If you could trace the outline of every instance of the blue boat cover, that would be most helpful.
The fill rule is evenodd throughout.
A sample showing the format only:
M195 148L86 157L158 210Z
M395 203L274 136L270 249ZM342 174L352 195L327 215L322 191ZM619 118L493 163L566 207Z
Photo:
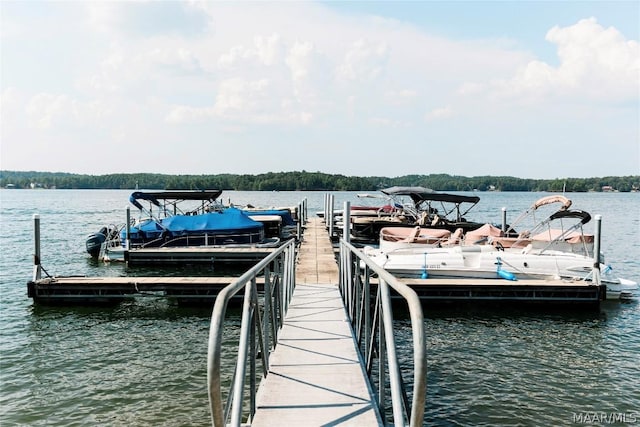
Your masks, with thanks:
M177 215L163 219L161 225L154 221L150 220L131 230L132 238L140 237L139 232L148 238L157 237L164 231L171 235L178 236L188 234L201 234L205 233L216 234L226 234L236 232L259 231L264 228L263 224L253 220L244 212L235 208L229 208L222 211L196 215Z
M269 215L276 215L282 217L282 224L286 226L293 226L297 224L291 215L289 210L284 209L282 210L265 210L247 211L243 211L247 214L252 216Z

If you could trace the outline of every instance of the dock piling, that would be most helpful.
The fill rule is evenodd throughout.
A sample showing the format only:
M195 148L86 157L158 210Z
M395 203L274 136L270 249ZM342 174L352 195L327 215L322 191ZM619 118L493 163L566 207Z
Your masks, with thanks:
M593 258L594 256L593 275L593 281L598 287L601 283L601 279L600 264L601 260L600 256L601 236L601 228L602 216L598 213L595 217L594 247L593 252L594 250Z
M128 205L126 208L126 224L125 228L126 232L125 237L125 250L129 250L130 246L130 235L131 217L131 213L130 208Z
M40 218L39 214L33 214L34 228L34 246L35 244L34 253L34 259L33 280L35 281L41 279L41 257L40 234Z
M507 211L506 207L504 207L501 209L502 213L502 231L505 232L507 231Z
M350 204L349 200L344 202L343 213L343 231L342 235L344 240L348 242L350 242Z
M330 239L333 239L334 233L334 226L335 222L334 213L334 196L333 194L329 194L328 199L328 204L329 210L328 221L329 235Z

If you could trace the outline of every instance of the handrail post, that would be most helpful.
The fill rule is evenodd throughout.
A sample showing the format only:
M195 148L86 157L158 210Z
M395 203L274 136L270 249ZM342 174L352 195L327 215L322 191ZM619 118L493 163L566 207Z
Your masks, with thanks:
M370 277L369 270L368 266L365 266L364 277L365 275L365 282L363 287L364 297L364 322L365 326L364 335L364 348L368 349L371 344L371 319L370 300L371 296L370 283Z
M378 403L381 415L386 424L385 388L386 382L385 369L385 360L386 356L385 351L385 346L386 342L385 337L386 333L385 332L382 309L382 303L380 298L377 303L378 311L378 329L379 333L378 346ZM381 289L383 281L380 279L378 286L378 294L381 297Z
M249 347L250 380L250 396L249 419L253 419L256 409L256 339L256 329L258 328L257 319L258 304L257 297L256 280L254 276L251 285L251 297L250 322Z
M244 381L246 373L246 364L248 353L248 339L249 329L251 325L251 291L252 281L245 288L245 292L242 315L240 338L240 344L238 353L238 357L236 365L236 380L233 386L233 398L231 418L230 426L239 427L241 423L243 393L244 385Z
M273 320L272 310L273 310L271 299L271 278L270 269L268 266L264 271L264 314L262 318L262 325L261 325L264 344L265 350L270 351L271 349L270 330L269 325Z
M389 362L389 370L390 388L392 399L394 426L399 427L404 426L403 407L403 402L401 386L401 376L396 351L394 333L388 334L384 333L385 347ZM381 318L383 322L384 330L393 331L393 318L389 290L387 284L382 280L380 284L381 296L381 301L383 305Z

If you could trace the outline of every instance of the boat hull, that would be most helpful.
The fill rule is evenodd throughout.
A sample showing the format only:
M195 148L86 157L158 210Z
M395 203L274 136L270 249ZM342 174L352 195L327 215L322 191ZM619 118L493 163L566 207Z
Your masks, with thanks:
M461 246L450 248L402 248L389 252L374 248L365 248L364 252L376 263L395 276L409 278L439 277L484 279L501 278L506 280L531 279L554 279L591 280L593 272L593 258L560 251L548 251L541 254L528 252L524 250L498 250L491 246L476 245L467 247ZM618 299L639 288L636 282L614 277L606 265L601 264L602 282L610 290L612 299Z

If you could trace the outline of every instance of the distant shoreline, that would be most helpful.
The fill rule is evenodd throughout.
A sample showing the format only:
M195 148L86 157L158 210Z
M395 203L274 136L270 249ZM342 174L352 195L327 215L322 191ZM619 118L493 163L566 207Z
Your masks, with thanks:
M302 171L269 173L253 175L224 174L210 175L172 175L145 173L95 175L76 174L59 172L15 171L2 171L0 173L0 188L35 189L133 189L137 188L171 190L180 190L216 189L242 191L375 191L394 186L420 186L443 192L452 191L514 191L533 192L537 191L556 192L640 192L640 175L581 178L533 179L499 176L467 177L447 174L409 175L394 178L377 176L363 177Z

